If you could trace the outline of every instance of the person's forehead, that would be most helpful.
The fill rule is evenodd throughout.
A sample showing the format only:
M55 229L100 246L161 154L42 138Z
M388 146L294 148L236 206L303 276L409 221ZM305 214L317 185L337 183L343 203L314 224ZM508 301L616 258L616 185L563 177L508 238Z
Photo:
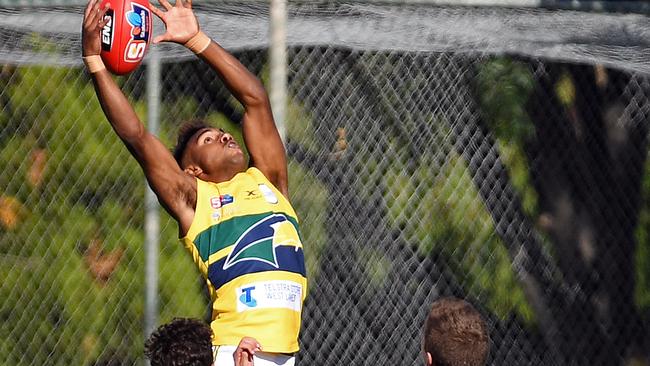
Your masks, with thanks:
M209 127L206 127L199 129L194 135L192 139L193 143L198 143L199 138L204 134L210 132L221 132L219 133L225 132L220 128Z

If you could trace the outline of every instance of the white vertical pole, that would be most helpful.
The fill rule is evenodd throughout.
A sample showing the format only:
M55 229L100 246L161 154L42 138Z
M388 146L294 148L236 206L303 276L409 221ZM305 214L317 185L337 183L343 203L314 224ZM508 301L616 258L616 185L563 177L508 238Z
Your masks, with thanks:
M155 194L145 182L145 216L144 221L145 243L145 307L144 326L145 338L155 330L158 320L158 306L159 236L160 228L159 205ZM147 114L148 118L147 128L152 134L157 136L159 131L160 101L160 77L160 59L159 54L155 47L151 47L149 50L146 74L147 86Z
M270 7L270 43L269 48L270 70L270 100L275 121L282 140L286 142L286 117L287 95L287 61L286 38L286 27L287 19L286 0L271 0Z

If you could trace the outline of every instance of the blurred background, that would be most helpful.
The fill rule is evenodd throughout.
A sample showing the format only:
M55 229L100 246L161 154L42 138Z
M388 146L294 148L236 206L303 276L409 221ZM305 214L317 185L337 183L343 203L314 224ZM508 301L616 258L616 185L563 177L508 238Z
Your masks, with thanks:
M489 365L650 365L650 164L647 159L650 122L650 10L648 2L612 2L497 0L435 1L193 1L203 31L232 52L267 85L289 157L290 197L300 218L309 279L298 363L304 365L420 365L422 323L434 299L452 295L470 300L488 320L491 342ZM80 30L84 1L4 0L0 2L0 365L143 365L143 342L152 329L180 315L208 319L208 300L201 277L179 242L176 225L147 190L143 173L106 122L80 58ZM181 121L200 117L237 135L242 109L210 70L181 46L153 46L143 65L130 75L117 79L144 123L171 148Z

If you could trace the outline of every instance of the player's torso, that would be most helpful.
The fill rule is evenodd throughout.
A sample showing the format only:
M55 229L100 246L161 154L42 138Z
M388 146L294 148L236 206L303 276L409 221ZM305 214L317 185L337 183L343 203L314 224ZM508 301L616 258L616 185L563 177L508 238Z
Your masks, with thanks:
M215 334L215 344L237 344L242 336L251 336L257 338L267 352L297 352L297 338L300 327L300 314L306 289L304 258L295 212L284 196L254 167L226 182L217 184L197 181L197 203L195 217L186 237L182 240L207 280L213 302L213 330Z

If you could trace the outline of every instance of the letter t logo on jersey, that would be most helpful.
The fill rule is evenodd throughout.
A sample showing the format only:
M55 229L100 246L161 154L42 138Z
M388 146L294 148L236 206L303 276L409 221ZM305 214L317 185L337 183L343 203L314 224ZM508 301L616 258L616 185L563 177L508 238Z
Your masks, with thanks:
M239 299L242 303L249 307L253 307L257 306L257 301L253 298L252 293L253 290L255 290L255 286L250 287L242 288L241 291L242 293Z

